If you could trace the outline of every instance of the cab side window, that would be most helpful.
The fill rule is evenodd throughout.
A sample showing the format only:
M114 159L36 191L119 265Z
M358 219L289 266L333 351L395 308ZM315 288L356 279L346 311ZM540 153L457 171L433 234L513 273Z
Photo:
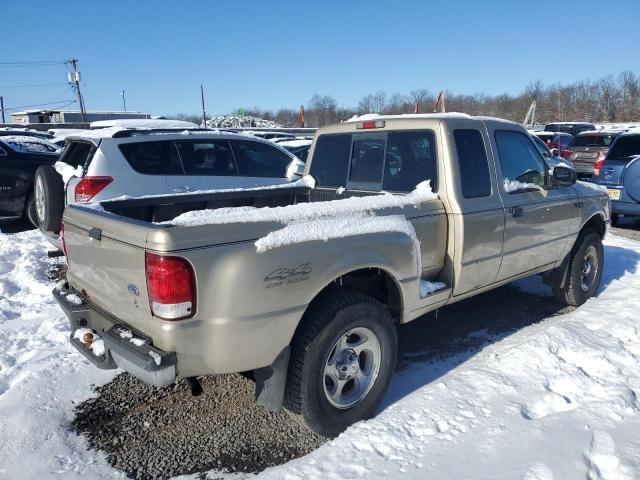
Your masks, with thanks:
M487 157L483 137L479 130L472 129L455 129L454 136L460 170L461 188L464 198L477 198L491 195L492 190Z
M540 190L545 186L546 168L544 160L531 141L526 135L520 132L503 130L494 132L502 173L504 190L510 194Z

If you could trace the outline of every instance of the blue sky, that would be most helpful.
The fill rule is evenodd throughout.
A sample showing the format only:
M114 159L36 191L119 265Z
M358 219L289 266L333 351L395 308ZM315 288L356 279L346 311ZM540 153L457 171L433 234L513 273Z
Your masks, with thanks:
M363 95L379 90L406 93L415 88L446 89L460 93L519 93L530 81L541 80L546 84L596 78L628 69L640 74L640 0L590 1L417 1L256 1L228 2L200 1L63 1L55 2L0 0L3 23L0 62L78 59L87 109L121 109L120 91L125 88L128 108L157 114L200 112L199 85L203 82L209 113L226 113L238 107L295 108L316 93L332 95L342 105L355 105ZM65 65L3 68L0 64L0 95L4 95L6 108L74 98L65 83ZM18 88L14 85L56 84Z

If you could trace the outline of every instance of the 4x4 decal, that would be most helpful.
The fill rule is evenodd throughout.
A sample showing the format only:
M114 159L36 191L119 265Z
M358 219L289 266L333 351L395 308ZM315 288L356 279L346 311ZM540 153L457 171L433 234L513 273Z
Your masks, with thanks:
M307 280L312 271L311 264L307 263L292 268L288 267L279 268L273 271L264 278L264 282L266 283L265 288L269 288L296 283Z

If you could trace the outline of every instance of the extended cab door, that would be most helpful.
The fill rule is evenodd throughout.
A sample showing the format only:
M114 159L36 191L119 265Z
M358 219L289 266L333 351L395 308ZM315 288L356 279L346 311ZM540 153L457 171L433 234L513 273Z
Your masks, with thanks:
M450 255L454 263L453 274L454 296L462 294L490 285L496 281L502 257L504 230L504 209L502 199L496 186L496 170L491 158L487 132L482 123L476 120L464 119L450 119L444 128L448 129L448 134L443 136L448 142L451 173L447 177L448 182L447 189Z
M544 266L552 267L558 260L568 240L571 222L578 212L577 194L572 187L551 187L547 164L525 131L513 128L508 125L490 124L488 128L496 158L496 168L498 172L498 189L503 200L505 216L505 230L502 261L497 280L504 280Z

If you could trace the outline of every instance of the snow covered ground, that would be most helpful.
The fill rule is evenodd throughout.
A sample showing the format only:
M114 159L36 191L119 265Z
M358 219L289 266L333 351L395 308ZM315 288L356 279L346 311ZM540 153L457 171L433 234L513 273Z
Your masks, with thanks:
M563 480L567 479L618 480L640 478L640 314L640 242L610 236L606 243L606 265L600 295L572 313L552 317L500 339L485 332L476 332L486 345L475 356L464 351L439 361L413 363L395 376L382 412L375 419L357 424L310 455L262 472L261 478L386 478ZM90 385L108 382L115 374L90 367L69 344L67 322L49 294L55 283L46 279L47 244L36 230L15 234L0 234L0 478L124 478L123 474L111 468L102 454L86 450L86 441L67 430L75 404L91 396ZM518 283L520 288L546 296L548 292L536 278Z

